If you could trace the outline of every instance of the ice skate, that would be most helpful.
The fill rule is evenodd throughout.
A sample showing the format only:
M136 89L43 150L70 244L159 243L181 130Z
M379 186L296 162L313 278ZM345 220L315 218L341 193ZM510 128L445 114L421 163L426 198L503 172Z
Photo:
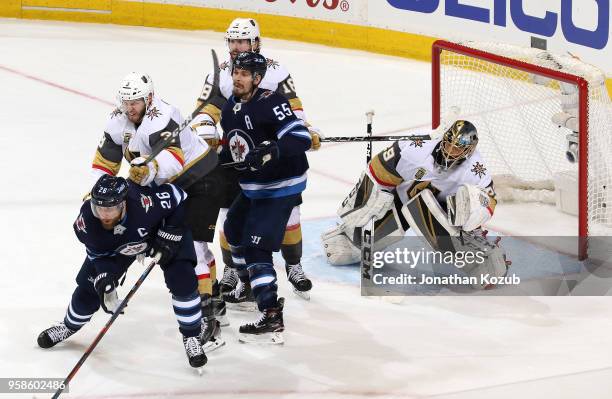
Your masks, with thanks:
M259 320L253 323L250 323L240 326L239 331L239 341L246 343L279 344L284 344L284 339L283 335L284 327L283 316L284 298L278 298L278 307L266 309L262 314Z
M293 292L298 296L306 300L310 300L310 291L312 288L312 283L310 279L308 279L304 272L300 263L294 265L285 264L286 271L288 278L288 280L292 285Z
M56 344L65 340L75 333L76 331L72 330L65 325L63 321L45 330L39 334L37 341L38 345L42 348L50 348L56 345Z

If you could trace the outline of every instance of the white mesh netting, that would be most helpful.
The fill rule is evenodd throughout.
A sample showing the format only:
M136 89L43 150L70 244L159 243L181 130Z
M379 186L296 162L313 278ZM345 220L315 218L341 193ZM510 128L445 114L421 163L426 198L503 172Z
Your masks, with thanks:
M502 201L533 201L555 203L554 180L557 175L577 175L578 163L570 163L566 157L568 143L566 136L573 133L571 129L579 118L577 86L547 79L536 73L527 73L508 65L500 65L489 61L460 54L445 49L440 54L440 110L456 106L461 108L461 117L472 121L479 130L479 149L484 155ZM588 142L578 145L588 145L588 160L579 159L588 165L587 203L578 205L587 207L589 235L609 235L612 222L612 105L605 86L605 76L600 70L569 55L558 55L542 50L495 43L479 43L469 42L462 45L539 66L582 77L589 83L588 122ZM566 126L560 127L553 121L553 117L563 120L570 119Z

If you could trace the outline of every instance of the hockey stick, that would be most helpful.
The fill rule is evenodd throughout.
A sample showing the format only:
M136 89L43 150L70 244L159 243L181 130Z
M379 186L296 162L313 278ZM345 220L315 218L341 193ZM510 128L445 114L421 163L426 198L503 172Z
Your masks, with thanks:
M361 237L361 281L365 279L369 280L371 279L372 261L374 242L374 218L371 218L366 225L362 226ZM366 135L367 141L366 158L366 163L368 166L372 158L372 126L374 111L370 111L366 112L367 124L366 129L367 137ZM362 294L364 294L363 289L363 284L362 287Z
M244 161L238 161L236 162L230 162L221 164L219 165L223 168L229 168L240 167L244 166Z
M191 122L199 113L207 103L206 101L202 101L202 103L175 129L169 135L162 135L162 138L152 150L152 151L143 162L138 165L143 165L147 164L151 161L162 151L171 145L174 140ZM213 88L219 88L220 72L218 58L214 49L211 49L211 52L214 65Z
M135 293L157 263L161 255L157 254L153 259L122 301L104 326L79 360L64 380L62 385L55 393L52 397L52 399L57 399L68 385L73 378L100 341L120 314L122 314L123 309L126 307L128 302Z
M429 135L416 135L394 136L341 136L321 138L321 142L362 142L385 141L398 141L411 140L415 141L428 140L433 140L437 138L435 135L427 134Z

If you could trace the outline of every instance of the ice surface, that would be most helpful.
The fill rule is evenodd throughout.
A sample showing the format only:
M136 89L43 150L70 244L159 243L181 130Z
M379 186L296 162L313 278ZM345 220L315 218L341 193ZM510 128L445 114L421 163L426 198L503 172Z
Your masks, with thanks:
M277 257L280 291L287 298L285 346L263 347L237 343L237 325L257 317L253 314L230 313L231 326L223 331L229 344L212 354L201 378L188 365L161 272L155 269L77 375L67 397L89 398L344 397L466 398L573 397L607 398L612 387L612 321L609 298L585 297L407 297L397 303L360 297L356 267L328 267L321 252L318 234L332 223L336 208L359 175L364 164L364 147L360 144L329 145L308 156L312 167L302 212L304 236L304 269L315 281L310 303L294 297L288 288L281 262ZM63 317L85 251L73 236L71 225L89 183L89 167L121 77L133 70L144 70L153 76L157 93L186 113L191 111L205 74L211 69L210 47L225 55L223 34L128 27L0 19L0 80L1 100L0 168L4 176L0 209L3 277L0 281L0 377L65 377L106 321L107 315L99 312L81 332L49 351L37 348L36 334ZM430 118L429 65L404 59L306 44L267 39L263 42L265 53L289 66L311 123L328 135L361 135L365 129L365 111L375 108L375 133L427 128ZM515 211L501 211L492 222L499 230L524 228ZM576 220L537 210L528 219L545 214L569 235ZM125 285L129 288L144 269L136 264Z

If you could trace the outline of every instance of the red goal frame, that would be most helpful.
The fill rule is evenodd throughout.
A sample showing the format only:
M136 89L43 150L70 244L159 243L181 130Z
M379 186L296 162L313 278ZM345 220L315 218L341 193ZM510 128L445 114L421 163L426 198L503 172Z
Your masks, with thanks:
M459 44L443 40L436 40L432 46L432 128L436 128L440 125L441 111L441 91L440 64L442 51L447 51L505 66L564 82L577 85L579 92L579 132L578 199L579 203L578 216L578 255L581 260L586 259L587 255L588 225L588 205L587 201L588 167L588 109L589 89L587 80L578 76L498 55Z

